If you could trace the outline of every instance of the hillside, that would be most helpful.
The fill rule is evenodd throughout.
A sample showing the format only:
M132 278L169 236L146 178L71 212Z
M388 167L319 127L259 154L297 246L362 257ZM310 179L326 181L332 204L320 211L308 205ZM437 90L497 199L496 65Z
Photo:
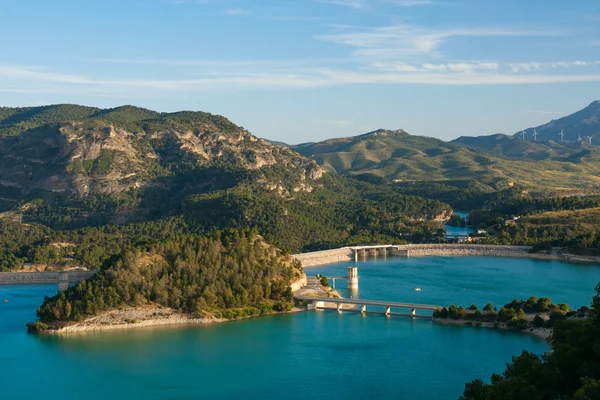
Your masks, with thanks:
M307 189L313 181L321 178L321 170L316 164L283 147L278 147L256 137L222 117L200 112L160 113L130 106L105 110L73 105L58 105L32 108L0 108L0 197L15 199L39 190L77 195L118 193L136 188L159 186L165 188L172 187L180 176L217 169L232 175L232 171L249 172L255 171L264 186L283 194ZM192 183L206 188L227 185L215 180L212 175Z
M555 140L541 141L524 140L518 137L509 136L501 134L494 134L496 135L472 137L460 137L451 142L466 146L477 151L482 150L490 154L500 157L538 161L547 160L576 163L596 161L600 160L600 148L590 145L586 142L572 142Z
M503 135L475 138L461 138L452 142L445 142L438 139L410 135L404 131L379 130L367 134L348 138L331 139L322 142L297 145L292 148L307 157L314 159L327 171L354 175L371 174L400 182L425 181L442 183L449 180L473 180L484 186L482 191L502 189L517 184L541 195L559 195L598 192L600 187L600 155L596 149L580 143L571 146L555 143L542 144L525 142Z
M548 141L559 141L561 130L564 132L564 141L577 142L579 137L584 138L588 136L592 138L592 144L596 145L600 144L600 101L593 101L590 105L583 109L572 114L536 127L535 128L538 134L537 140ZM534 130L534 126L525 130L527 138L531 140ZM522 134L520 131L513 136L518 137Z
M38 310L39 322L29 325L31 331L38 331L50 328L57 329L117 308L128 307L151 307L158 313L162 306L189 316L201 317L232 318L263 314L292 309L292 295L290 284L301 277L303 273L298 261L274 248L253 232L247 231L233 231L209 237L181 236L174 240L157 244L148 249L129 250L89 280L82 282L51 298L47 298Z
M344 176L326 174L316 163L285 147L274 145L256 137L222 117L200 112L160 113L130 106L104 110L73 105L58 105L45 107L0 109L0 231L4 235L0 247L0 270L14 270L32 263L41 268L80 265L97 268L129 247L188 234L205 234L221 229L254 227L269 242L286 251L299 251L373 242L401 243L410 238L421 240L436 238L443 219L450 215L451 207L441 202L402 194L384 183L364 182Z

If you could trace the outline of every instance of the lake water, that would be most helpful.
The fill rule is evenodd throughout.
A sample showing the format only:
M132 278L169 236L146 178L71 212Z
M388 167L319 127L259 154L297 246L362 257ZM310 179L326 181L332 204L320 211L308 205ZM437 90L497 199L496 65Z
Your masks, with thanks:
M444 224L444 228L448 236L467 236L475 231L473 228L469 226L462 227L458 226L452 226ZM465 218L470 214L466 212L454 211L454 213L459 215L461 218Z
M435 325L425 320L413 321L407 318L328 312L312 312L266 317L202 327L144 329L133 331L73 335L65 337L38 337L26 334L24 324L34 318L36 308L45 296L56 292L56 285L0 286L0 300L9 299L9 303L0 303L0 398L13 399L43 398L48 399L129 399L133 398L156 399L280 399L386 399L390 398L455 399L462 393L464 382L480 377L487 379L492 372L500 372L511 357L524 349L540 353L550 349L545 342L525 334L478 328ZM589 304L595 284L600 280L600 267L541 261L492 258L426 258L375 260L358 263L360 279L358 297L420 302L434 304L484 304L489 300L500 306L516 297L543 296L574 305ZM308 274L345 275L349 262L307 270Z

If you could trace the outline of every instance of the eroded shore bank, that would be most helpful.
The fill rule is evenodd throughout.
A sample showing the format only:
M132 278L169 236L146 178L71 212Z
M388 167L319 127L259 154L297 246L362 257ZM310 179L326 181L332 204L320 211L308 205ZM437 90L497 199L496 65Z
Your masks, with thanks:
M174 325L207 324L218 323L226 321L225 319L214 318L195 316L180 313L172 309L163 307L132 307L107 311L95 316L88 318L83 321L57 329L50 329L44 332L48 334L60 334L84 332L131 329L145 327L167 325Z
M495 245L457 244L413 244L394 246L401 251L409 250L409 257L442 256L468 256L491 257L506 257L527 258L545 260L556 260L574 262L600 263L600 257L586 256L579 256L566 253L559 253L559 249L553 250L551 254L539 253L529 253L531 247L527 246ZM306 268L341 262L354 261L354 253L351 246L342 248L308 253L295 254L294 257L302 263L302 267Z

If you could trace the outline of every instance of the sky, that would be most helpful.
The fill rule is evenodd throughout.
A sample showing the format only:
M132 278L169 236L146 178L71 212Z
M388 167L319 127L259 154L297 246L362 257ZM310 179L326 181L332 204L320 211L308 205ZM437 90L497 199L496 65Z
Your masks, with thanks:
M73 103L106 108L129 104L160 111L197 110L223 115L258 136L293 144L364 133L380 128L405 130L413 134L432 136L447 140L498 132L510 134L570 114L600 99L600 0L113 0L0 0L0 106L27 106L62 103Z

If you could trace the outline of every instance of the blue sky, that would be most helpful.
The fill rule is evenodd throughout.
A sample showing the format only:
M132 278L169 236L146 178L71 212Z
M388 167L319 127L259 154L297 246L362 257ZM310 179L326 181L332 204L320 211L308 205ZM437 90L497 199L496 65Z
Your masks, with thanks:
M449 139L486 134L490 125L493 132L513 133L581 109L594 100L600 100L600 0L280 0L1 0L0 105L21 106L57 103L75 103L103 107L131 104L160 111L199 110L222 114L261 137L295 143L359 134L379 128L404 129L411 133Z

